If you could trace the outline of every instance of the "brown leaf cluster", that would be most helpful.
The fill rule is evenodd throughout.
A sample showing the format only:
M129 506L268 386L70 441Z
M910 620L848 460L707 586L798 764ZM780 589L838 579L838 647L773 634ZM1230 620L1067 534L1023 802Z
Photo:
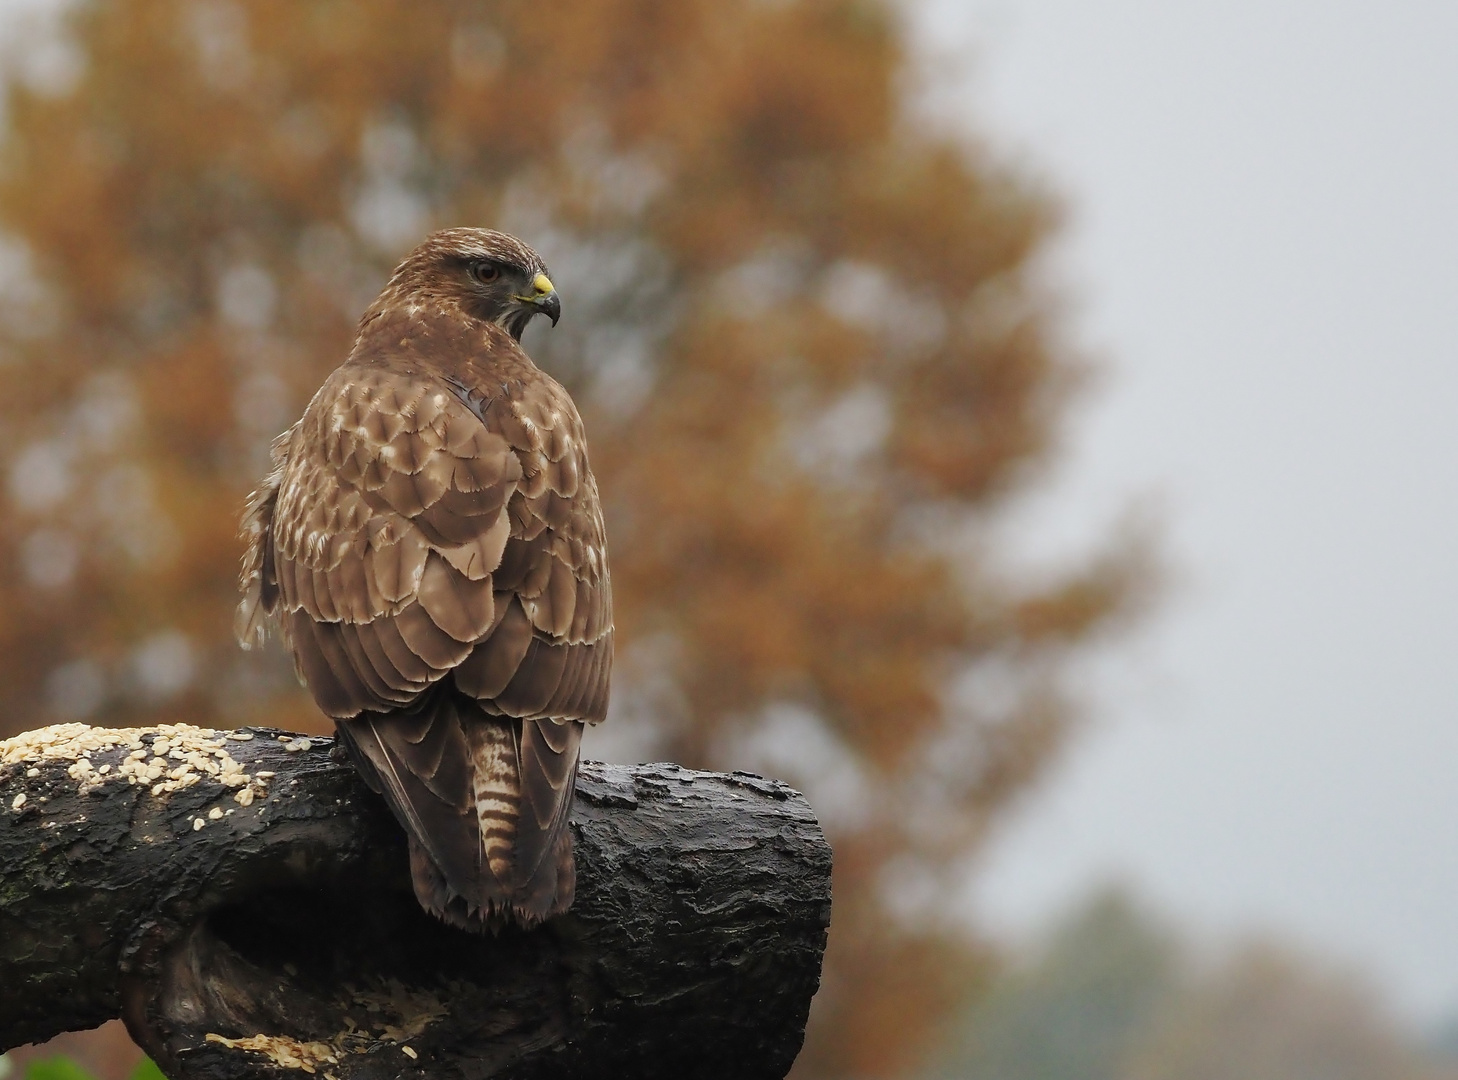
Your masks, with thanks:
M550 6L509 0L122 0L75 6L63 30L79 61L69 78L10 83L0 169L0 415L8 505L0 524L0 702L6 733L52 721L247 723L325 730L278 649L245 656L230 641L239 510L275 436L347 351L355 320L397 258L433 226L486 223L519 233L546 256L566 304L563 325L527 335L533 356L570 386L583 409L607 510L621 650L615 722L685 764L778 770L817 798L837 852L835 921L826 977L797 1076L887 1075L910 1066L974 958L937 905L998 810L1040 771L1073 717L1065 684L1069 661L1145 591L1140 548L1121 536L1061 575L1013 575L995 527L1010 498L1034 482L1081 369L1028 267L1057 217L1047 196L974 143L930 128L907 97L917 68L890 0L567 0Z

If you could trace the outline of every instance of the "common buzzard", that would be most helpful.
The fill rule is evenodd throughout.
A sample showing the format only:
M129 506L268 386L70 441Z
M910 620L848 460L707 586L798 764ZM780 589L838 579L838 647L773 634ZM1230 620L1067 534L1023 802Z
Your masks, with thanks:
M431 235L402 262L361 320L352 352L312 398L299 421L273 443L273 469L247 503L237 634L245 649L263 640L265 616L276 615L300 676L337 729L365 780L384 797L408 834L413 887L422 906L451 925L478 930L510 920L529 926L567 909L575 894L570 814L583 727L605 718L613 649L611 592L603 523L580 415L565 388L535 366L518 342L534 314L558 320L561 304L539 255L511 235L460 227Z

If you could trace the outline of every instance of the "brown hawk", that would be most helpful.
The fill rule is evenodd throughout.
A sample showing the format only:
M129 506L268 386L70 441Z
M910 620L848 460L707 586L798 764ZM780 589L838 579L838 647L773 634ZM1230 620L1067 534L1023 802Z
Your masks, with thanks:
M518 342L534 314L558 320L561 305L540 257L516 238L485 229L460 228L434 233L404 260L362 318L351 354L326 380L295 425L273 443L274 468L248 502L237 634L245 648L262 641L266 615L276 615L300 677L335 724L363 777L384 797L409 836L414 891L425 909L452 925L478 930L510 920L531 926L571 905L575 880L569 818L583 727L605 718L613 647L611 592L602 516L580 416L565 388L535 366Z

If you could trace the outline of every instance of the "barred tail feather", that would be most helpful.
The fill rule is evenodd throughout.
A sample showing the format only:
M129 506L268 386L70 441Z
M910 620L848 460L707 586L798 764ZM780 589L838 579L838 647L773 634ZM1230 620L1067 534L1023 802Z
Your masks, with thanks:
M567 823L574 791L582 723L524 720L488 714L479 703L444 685L407 712L366 714L338 723L341 735L369 784L383 795L409 837L411 874L417 898L426 909L449 924L479 932L512 921L529 927L570 907L575 887L571 835Z
M518 751L519 723L506 718L487 717L483 715L469 722L466 729L472 768L473 796L481 855L492 878L505 892L512 884L521 791Z

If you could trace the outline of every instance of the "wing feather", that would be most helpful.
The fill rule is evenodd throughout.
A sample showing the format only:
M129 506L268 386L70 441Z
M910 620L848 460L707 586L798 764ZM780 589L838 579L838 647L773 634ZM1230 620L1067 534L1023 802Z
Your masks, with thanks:
M567 644L554 645L540 637L533 636L527 652L508 685L496 696L493 703L499 710L508 715L523 717L540 716L559 686L570 648Z
M472 651L473 643L457 641L438 626L419 602L414 602L398 613L393 620L408 649L436 671L444 672L455 667Z
M420 688L413 686L406 680L400 680L383 654L366 648L364 640L367 635L374 644L373 634L360 633L369 629L369 624L361 625L342 622L325 625L321 630L336 635L352 669L366 688L372 700L406 706L418 696Z
M417 592L419 606L437 627L459 642L473 644L481 639L494 621L494 605L491 577L487 577L474 581L458 571L438 552L432 551L427 561Z
M423 687L433 682L443 674L442 670L433 668L412 651L405 642L394 619L380 618L365 624L373 631L382 651L396 671L405 679L412 683L418 683Z
M388 688L405 696L404 701L412 700L430 684L431 669L422 663L400 642L400 651L421 666L403 670L395 655L384 648L382 631L392 626L390 619L380 619L365 623L349 623L349 629L355 636L366 661Z
M492 701L504 691L521 665L533 641L533 629L517 597L511 595L506 602L503 617L489 637L475 645L470 656L454 670L454 682L462 691L479 700Z
M292 647L297 670L321 709L327 715L339 719L356 715L371 702L372 696L350 663L342 646L330 631L331 624L317 622L300 608L287 614L286 637Z

